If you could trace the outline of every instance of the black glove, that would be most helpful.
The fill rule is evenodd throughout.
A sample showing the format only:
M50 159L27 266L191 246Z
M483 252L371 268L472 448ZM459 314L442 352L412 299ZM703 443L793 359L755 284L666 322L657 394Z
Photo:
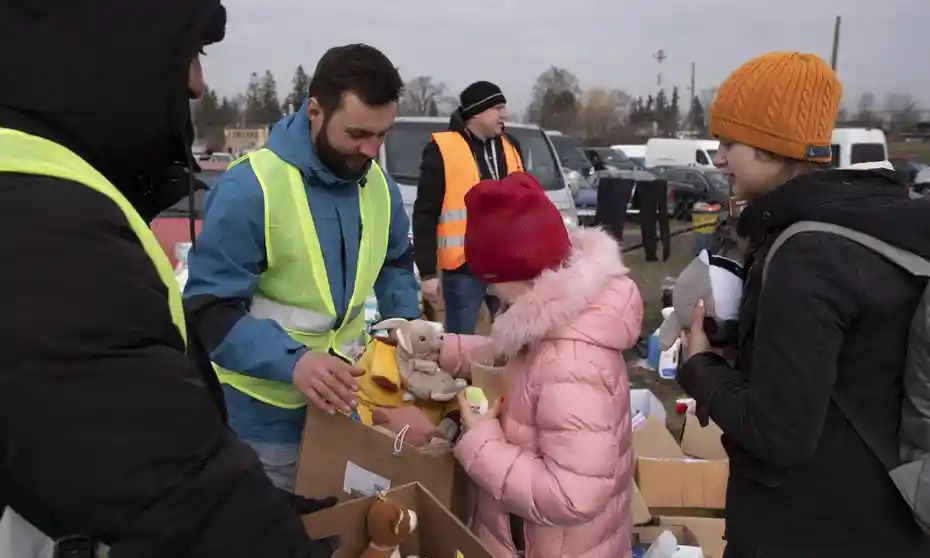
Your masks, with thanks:
M723 383L738 374L723 357L711 352L704 352L693 356L681 366L677 374L676 379L682 389L696 401L696 415L702 427L708 425L710 417L710 404L714 394Z
M308 515L334 506L339 500L335 497L329 497L321 499L316 499L306 498L282 489L278 489L287 500L293 509L300 515Z

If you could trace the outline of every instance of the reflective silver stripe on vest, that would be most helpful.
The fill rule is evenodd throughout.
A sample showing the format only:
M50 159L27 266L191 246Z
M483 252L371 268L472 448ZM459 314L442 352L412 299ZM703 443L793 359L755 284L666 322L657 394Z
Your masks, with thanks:
M449 248L464 247L465 243L465 236L459 236L455 237L438 237L438 248Z
M330 331L335 326L335 318L297 307L283 304L256 294L253 299L250 311L251 315L259 319L272 319L284 328L299 332L312 333L322 333Z
M458 221L463 221L467 219L467 209L462 209L452 210L442 213L439 217L439 224Z
M364 341L361 337L351 342L344 344L340 349L343 355L354 361L361 355L365 347Z

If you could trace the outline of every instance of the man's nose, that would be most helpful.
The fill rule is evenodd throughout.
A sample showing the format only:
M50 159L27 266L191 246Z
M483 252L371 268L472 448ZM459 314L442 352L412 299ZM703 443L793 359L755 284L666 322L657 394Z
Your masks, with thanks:
M359 152L367 157L371 159L375 159L379 152L382 141L377 137L372 137L361 141L359 145Z

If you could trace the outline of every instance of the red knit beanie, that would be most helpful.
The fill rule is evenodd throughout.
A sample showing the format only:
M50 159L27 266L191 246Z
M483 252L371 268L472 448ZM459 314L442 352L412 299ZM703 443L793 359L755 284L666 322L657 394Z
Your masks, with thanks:
M466 195L467 223L465 245L466 258L471 273L489 283L499 283L534 279L544 270L556 267L568 258L571 247L567 229L558 210L549 199L536 179L530 174L518 172L509 175L502 180L485 180L473 187Z

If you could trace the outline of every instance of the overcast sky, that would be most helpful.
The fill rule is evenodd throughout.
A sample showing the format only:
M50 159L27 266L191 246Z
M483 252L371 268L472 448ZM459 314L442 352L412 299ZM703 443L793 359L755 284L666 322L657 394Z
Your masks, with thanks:
M854 111L864 90L877 94L877 108L883 108L888 92L904 92L913 95L922 109L930 109L930 0L334 0L223 0L229 15L226 41L208 48L204 65L208 84L222 95L234 96L244 90L250 72L270 69L277 79L281 96L287 95L295 67L300 63L310 72L321 54L331 46L362 41L384 50L406 79L425 74L445 83L455 96L470 82L483 78L501 85L513 109L522 116L536 78L551 65L567 68L579 78L583 89L600 86L620 88L635 96L655 91L657 66L651 54L662 47L669 57L662 66L665 87L678 85L686 98L690 63L697 62L697 91L716 86L740 64L755 55L772 50L802 50L830 58L834 17L843 16L839 73L845 87L844 105Z

